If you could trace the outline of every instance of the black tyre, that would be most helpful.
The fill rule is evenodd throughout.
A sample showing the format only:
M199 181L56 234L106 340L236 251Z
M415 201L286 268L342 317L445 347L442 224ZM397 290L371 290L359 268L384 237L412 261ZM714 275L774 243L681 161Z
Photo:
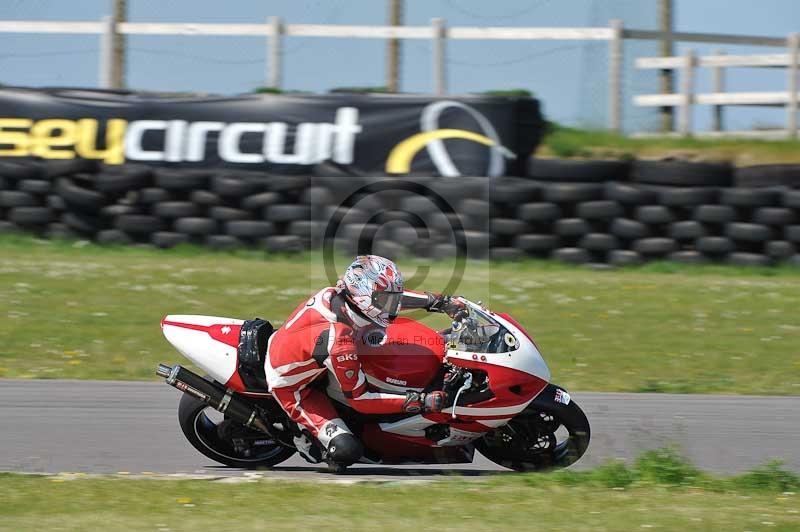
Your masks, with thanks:
M558 236L547 234L521 234L514 238L514 247L526 253L536 254L549 252L558 247L559 241Z
M733 222L726 226L726 236L734 240L749 242L761 243L772 239L773 235L773 230L766 226L758 224Z
M92 190L81 187L68 178L60 178L56 184L56 191L58 195L62 197L69 206L81 210L92 213L98 212L103 206L109 203L103 194Z
M221 222L227 222L239 220L247 220L253 218L252 212L245 210L231 207L219 206L210 207L208 212L210 217Z
M300 196L300 201L305 204L316 206L326 206L334 203L334 195L327 187L313 186L303 191ZM271 194L277 198L273 203L280 203L280 196L276 193L272 192L264 194ZM265 206L269 203L262 205Z
M629 240L634 240L644 238L651 236L651 232L647 225L638 221L622 218L618 218L613 220L610 226L610 232L614 235L621 238Z
M591 435L590 427L587 417L578 405L571 399L566 399L565 392L556 386L549 384L526 409L506 425L497 429L475 441L475 448L488 459L502 466L518 471L539 471L567 467L581 458L588 448Z
M619 240L613 235L598 233L590 233L582 237L578 245L582 248L592 251L598 251L607 252L619 248Z
M609 220L622 215L623 213L622 207L617 202L609 200L599 200L595 201L583 202L577 205L577 216L581 218L593 220Z
M667 238L656 237L652 238L647 238L638 240L633 243L633 250L645 256L663 256L677 250L677 244L673 239Z
M179 218L196 216L199 212L198 206L191 202L187 201L168 201L166 202L158 203L154 206L153 213L157 216L165 218Z
M689 220L690 221L682 221L671 224L668 232L670 237L676 240L694 240L706 236L707 232L704 226L698 222Z
M245 197L258 192L263 189L260 185L251 179L243 178L233 175L217 175L212 178L211 182L212 188L212 192L222 197L235 198Z
M17 184L17 190L31 194L38 195L44 195L49 193L52 188L52 182L43 180L31 180L28 179L24 180L20 180ZM4 187L0 186L0 190Z
M673 207L692 207L705 204L712 204L716 202L719 193L717 189L713 188L697 187L693 188L689 187L666 187L658 192L659 204Z
M591 232L592 228L587 221L580 218L564 218L556 221L554 225L554 233L559 236L565 238L576 237L580 237Z
M216 220L199 217L189 217L187 218L181 218L176 220L174 228L178 232L190 235L198 235L202 236L216 233L218 228L218 224Z
M754 222L759 224L775 226L780 226L789 225L795 223L797 218L793 210L785 207L760 207L754 212L753 219Z
M196 205L205 207L208 206L215 206L220 204L222 200L219 196L211 192L204 190L194 190L190 195L190 201Z
M558 203L576 203L601 199L604 192L604 188L602 184L583 183L553 183L547 184L543 187L543 200Z
M242 238L261 238L274 235L276 231L275 225L271 222L264 221L242 220L230 221L225 224L225 233L232 236Z
M730 166L725 164L701 163L696 163L681 161L656 161L638 160L633 163L631 171L631 181L642 183L688 187L730 186L732 182L732 170Z
M21 207L32 207L39 206L41 203L36 197L29 193L20 191L0 191L0 207L8 208Z
M558 219L563 215L560 208L556 203L542 202L521 204L517 209L517 217L523 221L532 222L550 222Z
M541 181L558 182L603 182L613 180L625 180L629 170L629 163L622 161L603 161L556 159L546 159L530 158L528 168L528 176Z
M797 253L797 248L793 243L785 241L770 241L765 247L765 254L769 257L775 260L787 260Z
M781 204L782 191L776 189L766 188L732 188L721 191L720 203L734 207L753 207L776 206Z
M640 254L635 251L629 250L613 250L608 255L608 262L615 266L629 266L642 264L643 260Z
M131 169L129 170L123 170L118 173L101 173L95 176L95 188L100 192L112 194L120 194L125 192L138 190L148 186L152 179L152 172L148 169Z
M249 469L267 468L272 467L286 460L296 453L295 449L284 446L263 433L252 430L230 420L215 421L211 409L200 400L183 393L178 408L178 418L181 429L191 445L202 454L215 461L231 467ZM234 445L233 439L240 440Z
M511 235L511 236L525 233L530 231L531 227L526 223L524 221L510 218L493 218L489 220L489 232L495 235Z
M264 214L266 219L273 222L289 222L299 220L306 220L311 219L311 207L308 205L275 204L265 207Z
M641 206L636 208L634 217L642 223L654 225L671 223L676 219L670 209L661 205L652 205L650 206Z
M155 178L155 182L158 187L169 190L184 190L189 191L207 188L210 176L207 171L197 170L159 169L156 173Z
M788 241L796 244L800 244L800 225L791 225L784 228L784 239Z
M699 222L705 223L722 224L733 222L736 218L736 212L733 207L725 205L700 205L694 209L692 216L693 219Z
M490 181L489 194L490 201L495 202L513 204L517 204L536 200L541 195L541 186L538 184L525 179L508 177L509 178L496 178Z
M55 214L49 207L17 207L9 210L8 215L9 220L20 226L38 226L45 225L56 220Z
M137 203L147 205L159 203L169 202L172 196L168 191L161 188L149 187L138 191L136 198Z
M800 209L800 190L787 190L783 192L782 204L787 207L795 209Z
M695 244L695 248L702 253L713 256L724 255L730 253L735 250L735 245L729 238L716 236L698 238Z
M163 229L163 221L157 217L148 215L129 214L117 217L114 224L116 228L121 230L129 234L150 234L159 231Z
M736 187L760 187L779 186L800 187L800 165L792 164L777 164L775 165L762 165L736 168L734 175L734 183Z
M629 184L613 182L610 182L605 184L605 198L609 200L616 201L624 205L630 205L635 206L653 204L657 202L657 192L649 188L633 184Z

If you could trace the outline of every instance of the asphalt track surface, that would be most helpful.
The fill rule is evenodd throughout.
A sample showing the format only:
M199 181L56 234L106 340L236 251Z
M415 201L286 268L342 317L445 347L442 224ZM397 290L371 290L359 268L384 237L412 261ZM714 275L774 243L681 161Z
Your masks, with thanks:
M0 380L0 471L47 473L68 472L150 474L201 474L215 476L243 475L244 471L227 469L198 454L184 439L177 422L178 391L161 382L66 381L32 381ZM780 458L787 468L800 472L800 397L767 397L647 394L573 393L572 397L584 409L592 426L592 439L589 451L574 468L583 469L612 458L631 459L644 450L676 443L700 468L719 473L736 473ZM476 454L473 464L446 466L354 466L349 471L354 479L434 478L460 471L464 475L496 474L506 470ZM264 475L269 476L320 479L324 470L295 456Z

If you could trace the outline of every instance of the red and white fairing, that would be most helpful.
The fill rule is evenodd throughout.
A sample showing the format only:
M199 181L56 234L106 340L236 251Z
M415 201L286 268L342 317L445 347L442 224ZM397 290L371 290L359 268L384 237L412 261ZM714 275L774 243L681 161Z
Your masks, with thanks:
M408 441L423 445L430 442L426 437L426 429L434 425L443 424L450 425L449 436L436 442L437 447L462 445L507 422L525 409L528 405L547 385L550 379L550 371L532 339L511 316L491 312L467 300L463 300L472 310L504 328L508 333L507 351L486 353L467 350L447 345L440 334L416 322L415 330L397 331L396 327L407 328L406 324L399 320L388 328L388 344L392 343L393 337L414 338L420 343L431 346L438 340L443 360L455 366L486 371L494 397L468 406L458 406L437 414L421 414L390 423L379 423L381 432L402 437ZM384 368L369 363L371 358L359 352L359 357L371 377L369 381L385 392L400 391ZM417 381L418 390L428 383ZM420 334L421 327L428 330L427 335ZM329 388L329 393L336 399L335 391Z
M378 343L365 338L357 342L359 359L368 381L375 390L403 394L408 390L422 390L434 380L443 363L487 373L491 393L488 399L448 409L444 412L415 415L397 421L365 424L361 435L365 445L379 452L385 462L430 459L434 448L461 446L504 424L524 410L547 385L550 379L550 372L534 341L522 327L508 315L492 312L467 300L463 300L475 315L505 331L504 341L507 349L483 352L466 349L464 345L448 344L441 334L421 323L410 319L398 318L386 330L385 338ZM217 381L238 392L251 396L268 394L267 390L261 392L247 391L238 373L237 347L243 320L221 317L190 315L168 315L161 322L163 334L173 346ZM433 443L425 431L435 425L449 425L449 435ZM328 394L334 400L348 404L340 390L336 386L336 379L329 379Z
M237 372L237 349L239 341L241 326L244 320L231 318L196 315L168 315L161 322L162 331L167 340L182 354L203 369L218 382L227 383Z

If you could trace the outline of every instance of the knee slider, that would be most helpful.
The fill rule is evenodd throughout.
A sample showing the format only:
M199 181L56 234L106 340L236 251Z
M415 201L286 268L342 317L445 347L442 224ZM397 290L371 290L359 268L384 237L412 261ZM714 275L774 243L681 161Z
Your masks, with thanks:
M336 436L332 439L328 447L329 457L335 462L349 465L358 461L363 456L363 447L358 438L348 433L344 433Z

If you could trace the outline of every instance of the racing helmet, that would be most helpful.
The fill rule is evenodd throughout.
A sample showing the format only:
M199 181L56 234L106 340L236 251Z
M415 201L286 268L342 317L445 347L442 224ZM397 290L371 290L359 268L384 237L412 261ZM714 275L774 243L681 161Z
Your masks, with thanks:
M343 294L353 310L358 314L381 327L385 327L396 318L401 306L404 287L404 279L397 266L393 261L377 255L362 255L357 257L346 270L338 285Z

